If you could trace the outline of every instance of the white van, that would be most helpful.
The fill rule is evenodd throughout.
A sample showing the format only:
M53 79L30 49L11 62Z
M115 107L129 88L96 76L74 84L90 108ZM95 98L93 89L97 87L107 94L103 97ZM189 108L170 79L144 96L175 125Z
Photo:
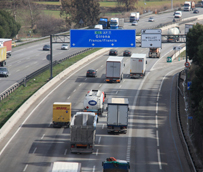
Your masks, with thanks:
M175 18L181 18L182 16L182 12L180 11L176 11L174 15Z
M99 24L95 25L94 29L103 29L103 25Z

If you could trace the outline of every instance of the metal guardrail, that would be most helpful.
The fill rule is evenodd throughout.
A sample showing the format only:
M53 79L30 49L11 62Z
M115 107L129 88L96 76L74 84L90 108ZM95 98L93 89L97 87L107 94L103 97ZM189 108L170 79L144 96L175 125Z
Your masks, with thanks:
M0 101L1 101L5 98L7 97L20 86L23 85L25 86L27 81L31 80L32 79L50 68L50 64L49 64L47 65L46 65L30 74L23 78L17 81L17 83L13 85L9 88L0 94ZM60 60L57 60L53 61L52 65L54 66L62 62L75 56L85 52L93 48L89 48L84 50L83 50L74 54L68 56Z

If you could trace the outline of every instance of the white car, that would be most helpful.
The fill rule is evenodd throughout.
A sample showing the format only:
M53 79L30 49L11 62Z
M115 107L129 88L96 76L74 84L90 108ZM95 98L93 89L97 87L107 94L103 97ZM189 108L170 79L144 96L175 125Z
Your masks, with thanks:
M69 47L67 43L64 43L63 45L62 43L61 50L68 50L68 46Z
M137 21L133 21L132 24L132 26L137 26L138 24L138 22Z
M151 17L147 20L150 22L154 22L154 18L152 17Z
M182 12L180 11L176 11L174 15L175 18L181 18L182 16Z

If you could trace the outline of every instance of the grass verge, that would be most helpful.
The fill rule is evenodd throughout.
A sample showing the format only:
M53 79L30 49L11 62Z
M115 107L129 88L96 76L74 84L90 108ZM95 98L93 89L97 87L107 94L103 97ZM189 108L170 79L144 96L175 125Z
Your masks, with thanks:
M0 102L0 128L5 124L7 120L11 117L20 106L30 97L40 88L45 84L46 84L48 79L50 76L50 71L48 68L48 70L37 76L33 79L27 82L25 88L23 85L21 86L7 97ZM95 48L74 57L70 59L68 59L61 63L53 67L53 77L55 76L70 66L88 55L93 53L99 50L99 48Z

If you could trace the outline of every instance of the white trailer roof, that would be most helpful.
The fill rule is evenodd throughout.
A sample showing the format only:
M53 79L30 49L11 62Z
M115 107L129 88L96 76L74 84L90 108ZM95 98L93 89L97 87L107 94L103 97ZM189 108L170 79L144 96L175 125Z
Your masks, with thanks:
M129 104L129 102L127 98L109 98L108 100L108 104Z
M146 54L142 54L134 53L131 55L131 58L146 58Z
M8 41L12 40L12 39L0 38L0 41Z
M108 56L110 57L106 60L109 61L117 62L120 61L120 63L123 59L123 57L122 57Z
M81 168L81 164L76 162L54 162L53 164L52 171L50 172L80 172Z

